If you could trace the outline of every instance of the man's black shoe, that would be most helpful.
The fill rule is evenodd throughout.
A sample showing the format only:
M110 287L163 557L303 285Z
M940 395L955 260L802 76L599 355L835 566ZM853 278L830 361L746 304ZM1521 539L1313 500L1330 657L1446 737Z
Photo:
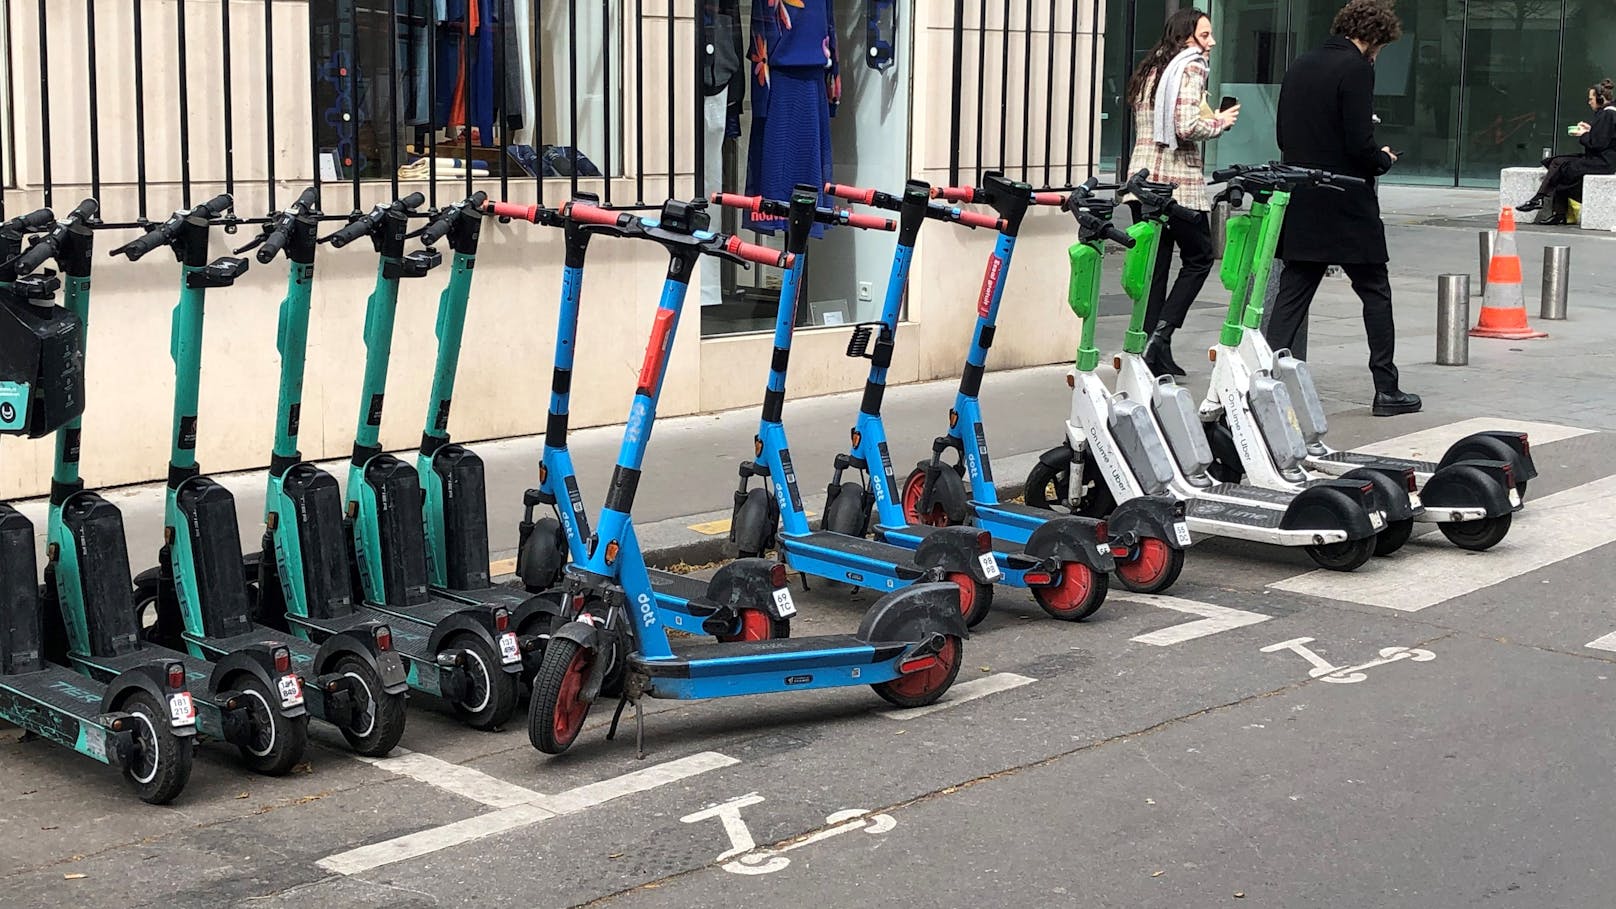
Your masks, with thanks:
M1375 396L1372 407L1372 415L1377 416L1390 416L1415 413L1421 411L1422 403L1420 397L1414 394L1399 391L1391 393L1378 392Z

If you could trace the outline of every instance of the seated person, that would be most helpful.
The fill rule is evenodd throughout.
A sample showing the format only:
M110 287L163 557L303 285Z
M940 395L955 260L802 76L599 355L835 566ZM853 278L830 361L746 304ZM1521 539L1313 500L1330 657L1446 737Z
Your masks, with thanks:
M1541 223L1565 225L1569 200L1581 201L1583 181L1585 176L1616 174L1616 108L1613 104L1616 86L1609 78L1588 89L1587 104L1596 112L1591 122L1580 122L1569 130L1578 138L1584 150L1579 154L1553 156L1542 161L1548 171L1536 194L1516 209L1523 212L1538 211L1547 202L1552 201L1551 217Z

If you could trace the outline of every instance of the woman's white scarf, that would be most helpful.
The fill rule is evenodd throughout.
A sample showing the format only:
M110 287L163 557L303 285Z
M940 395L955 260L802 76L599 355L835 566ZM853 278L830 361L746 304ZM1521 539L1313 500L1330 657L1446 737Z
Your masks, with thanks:
M1185 67L1192 62L1206 58L1199 47L1192 46L1184 49L1165 66L1157 77L1153 136L1156 144L1167 147L1176 148L1180 143L1175 128L1175 109L1177 104L1181 80Z

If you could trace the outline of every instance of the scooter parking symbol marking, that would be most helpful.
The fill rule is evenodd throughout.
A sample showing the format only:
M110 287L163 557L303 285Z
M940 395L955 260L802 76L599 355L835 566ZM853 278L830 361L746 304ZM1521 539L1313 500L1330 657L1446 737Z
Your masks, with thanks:
M1316 639L1309 637L1301 637L1262 647L1260 652L1273 653L1287 650L1297 653L1313 665L1309 672L1310 677L1328 682L1346 684L1362 682L1368 678L1366 670L1401 661L1427 662L1437 658L1433 652L1420 648L1396 647L1384 647L1379 650L1379 658L1353 666L1341 667L1333 665L1306 646Z
M714 818L719 819L730 842L730 848L717 856L723 870L734 874L759 875L777 872L789 867L791 861L784 853L847 833L862 830L868 834L879 835L896 827L896 820L887 814L873 814L863 809L844 809L826 815L825 828L781 847L759 848L750 830L741 816L741 809L764 802L765 798L755 792L718 804L681 818L682 823L695 823Z

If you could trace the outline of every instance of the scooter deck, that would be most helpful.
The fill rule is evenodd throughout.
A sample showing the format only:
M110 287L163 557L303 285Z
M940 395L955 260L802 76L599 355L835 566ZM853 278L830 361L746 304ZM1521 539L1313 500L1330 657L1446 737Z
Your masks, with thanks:
M101 706L105 691L88 687L84 674L56 665L46 665L41 669L30 672L0 676L0 716L14 723L38 712L28 705L33 704L88 725L100 726Z
M1424 480L1439 469L1440 465L1434 462L1382 456L1350 451L1331 451L1323 455L1314 456L1310 455L1307 460L1308 466L1321 465L1323 470L1338 465L1341 472L1360 467L1375 467L1399 470L1412 470L1419 479Z
M413 605L396 607L378 603L366 602L361 609L377 614L373 616L377 621L387 622L402 619L430 626L436 626L451 616L464 611L472 604L440 596L433 596L425 602Z
M710 697L879 683L897 677L894 661L911 645L899 642L870 642L853 635L844 634L726 644L689 643L679 646L676 659L647 660L637 654L630 657L631 669L651 677L649 692L653 697Z
M433 586L431 592L435 599L457 602L464 606L478 606L490 609L501 607L513 613L525 604L532 595L514 589L497 586L471 590L458 590Z
M148 645L128 653L112 656L99 656L70 652L69 657L75 664L86 667L92 676L103 682L110 680L118 675L157 660L181 663L184 667L189 688L195 694L206 693L211 696L215 694L209 683L214 669L211 663L179 651ZM203 705L205 699L197 697L198 707Z
M1014 570L1023 571L1037 567L1039 561L1025 554L1025 543L1012 541L993 535L991 544L993 553ZM904 537L912 537L917 541L944 528L920 524L912 524L894 528L882 527L878 530L885 538L895 534ZM1050 512L1042 512L1046 520L1050 516Z
M288 614L287 619L293 626L305 628L312 632L317 640L356 629L368 622L377 622L388 625L392 635L393 648L403 659L435 665L436 655L430 644L430 629L428 624L409 616L402 622L395 616L365 607L358 607L351 613L340 618L318 619Z
M819 531L801 535L780 534L780 545L788 555L824 558L810 549L819 549L851 556L869 563L869 569L887 574L901 581L916 581L924 577L925 571L912 562L913 550L892 544L826 531Z
M1223 500L1228 504L1239 504L1276 511L1281 516L1297 495L1296 491L1271 489L1236 483L1219 483L1202 490L1192 503L1207 500ZM1274 526L1278 526L1276 516Z

